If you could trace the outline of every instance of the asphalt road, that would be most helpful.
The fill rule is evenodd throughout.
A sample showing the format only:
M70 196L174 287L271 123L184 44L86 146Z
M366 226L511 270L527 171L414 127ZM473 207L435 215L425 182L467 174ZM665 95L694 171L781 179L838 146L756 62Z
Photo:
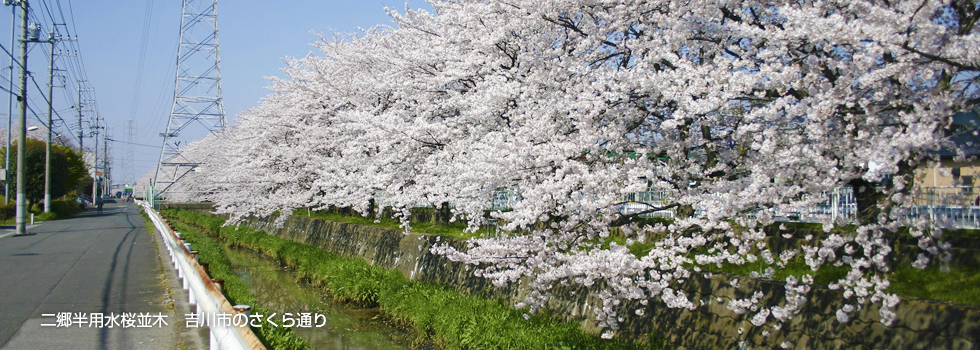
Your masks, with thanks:
M12 226L0 228L0 349L170 349L187 346L195 349L197 341L185 344L188 332L181 327L181 299L186 298L177 287L172 299L168 293L168 286L174 286L172 269L160 266L158 240L149 234L135 204L107 203L102 214L84 212L71 219L39 223L28 228L27 236L13 236ZM63 318L70 312L71 318Z

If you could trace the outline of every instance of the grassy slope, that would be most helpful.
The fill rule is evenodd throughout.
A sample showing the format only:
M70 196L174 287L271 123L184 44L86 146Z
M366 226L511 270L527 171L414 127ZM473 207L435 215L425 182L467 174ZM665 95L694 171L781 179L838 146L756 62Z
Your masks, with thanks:
M170 220L171 224L198 253L199 262L209 263L209 269L212 278L219 278L224 280L224 288L226 296L233 305L242 304L252 306L252 313L259 315L271 315L270 311L264 308L251 293L247 284L244 280L233 272L231 264L224 254L224 249L220 241L204 233L197 227L175 220ZM274 327L263 319L261 327L252 329L263 343L272 349L310 349L309 345L295 334L290 328Z
M378 305L388 317L399 324L414 329L419 336L418 343L432 342L438 347L452 349L617 349L636 347L641 345L602 340L593 335L586 334L573 322L558 322L546 316L530 316L526 320L523 313L500 302L459 293L444 287L426 283L406 280L399 272L369 265L361 260L341 257L311 246L286 240L244 227L222 227L223 220L208 215L181 211L165 211L173 219L194 224L231 245L251 250L273 258L295 270L299 277L325 289L335 300L366 305Z
M943 268L932 266L923 270L917 269L907 264L901 264L888 274L891 284L888 291L903 296L965 304L980 305L980 288L976 288L980 283L980 272L976 268L962 267L953 267ZM815 272L806 265L801 255L792 260L785 268L775 270L774 279L783 281L788 275L800 276L807 274L814 274L816 284L826 285L846 276L848 268L827 265ZM294 215L309 216L333 221L400 229L398 221L386 218L378 221L357 216L347 216L336 213L308 212L304 210L297 210ZM450 224L428 223L412 223L412 232L462 238L469 238L481 234L464 232L465 224L457 222ZM760 263L741 265L724 264L720 267L715 266L703 267L707 271L747 276L754 272L762 272L766 267ZM791 230L810 230L822 233L822 226L817 224L795 223L784 223ZM980 238L980 230L945 230L944 235ZM653 243L639 244L630 245L630 251L635 255L642 257L648 253ZM624 239L613 237L609 241L615 241L621 245L626 244ZM853 230L855 227L845 227L844 230Z

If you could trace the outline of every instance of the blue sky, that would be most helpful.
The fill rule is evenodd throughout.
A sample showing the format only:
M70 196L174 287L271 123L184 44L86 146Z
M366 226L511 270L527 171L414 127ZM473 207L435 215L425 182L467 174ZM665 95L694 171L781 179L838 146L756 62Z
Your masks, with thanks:
M132 173L138 178L155 167L159 155L160 133L165 131L172 103L176 52L180 23L181 1L171 0L138 1L110 0L99 1L59 0L69 22L69 31L77 37L89 82L96 90L99 111L116 140L126 140L125 121L133 118L137 123L136 142L156 147L133 146L121 143L113 144L113 173L119 182L127 171L121 161L128 147L133 147L135 162ZM232 123L238 113L257 104L262 97L268 94L266 77L280 75L284 57L304 57L314 51L310 44L318 39L312 32L329 33L334 30L347 33L391 22L384 10L386 6L403 13L406 1L300 1L290 0L268 1L235 1L218 2L218 15L223 95L228 118ZM47 80L47 54L36 47L31 49L28 67L43 88ZM10 7L4 7L0 14L0 43L11 52L10 38L11 18ZM141 83L136 89L145 15L148 6L152 6L148 29ZM55 107L65 119L76 114L62 95L73 92L55 89ZM58 0L30 0L36 15L44 16L44 4L54 8ZM409 7L431 9L423 0L407 1ZM0 99L0 113L6 118L7 110L6 93ZM5 53L0 65L11 65ZM6 79L0 80L6 89ZM4 68L2 77L9 75Z

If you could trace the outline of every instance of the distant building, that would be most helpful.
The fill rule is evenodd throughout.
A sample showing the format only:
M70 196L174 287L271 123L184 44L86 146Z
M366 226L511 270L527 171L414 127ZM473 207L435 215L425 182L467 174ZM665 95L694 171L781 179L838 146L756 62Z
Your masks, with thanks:
M953 117L953 122L948 132L957 149L963 150L967 159L959 162L955 160L957 153L956 149L945 147L939 151L940 161L937 167L928 167L918 168L916 177L924 191L916 200L917 205L977 205L980 198L980 133L980 115L975 107L974 111L956 113Z

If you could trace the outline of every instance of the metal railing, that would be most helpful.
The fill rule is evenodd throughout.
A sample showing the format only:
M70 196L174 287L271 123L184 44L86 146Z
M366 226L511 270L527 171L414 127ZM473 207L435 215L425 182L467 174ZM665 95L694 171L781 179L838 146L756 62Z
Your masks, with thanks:
M980 193L980 187L966 186L936 186L934 187L925 187L913 197L913 203L917 206L977 206Z
M236 318L240 314L228 301L224 296L220 288L208 275L204 268L198 262L196 258L196 252L190 250L190 243L184 243L179 234L171 229L160 215L151 207L150 203L144 201L140 203L160 234L181 280L183 288L188 291L190 304L195 306L195 311L198 320L212 320L219 319L218 315L227 315L231 318ZM208 323L210 342L210 349L266 349L247 325L249 321L244 326L237 322L212 322ZM249 319L246 314L245 320Z
M669 191L663 190L657 191L649 191L632 193L622 196L621 200L623 203L619 205L619 213L626 215L635 214L649 210L653 208L665 206L671 203L672 196ZM672 208L639 215L640 217L649 218L655 217L674 218L676 215L676 210Z
M966 186L947 186L943 187L921 187L913 197L910 205L906 207L905 218L911 220L927 216L930 220L941 222L952 228L980 228L980 187ZM844 186L833 190L820 193L826 200L816 205L780 210L773 213L778 221L820 223L828 220L838 223L853 223L857 212L857 203L853 190L850 186ZM630 193L622 196L616 209L622 214L635 214L672 203L673 195L667 190ZM497 190L492 200L490 210L506 210L521 200L519 189ZM671 208L639 215L646 218L658 217L675 218L677 209ZM418 207L431 207L431 203L417 203ZM384 198L383 193L379 193L379 198ZM450 206L454 206L454 201L450 201ZM387 204L381 199L382 206ZM703 208L695 208L697 212Z
M977 201L980 196L980 187L966 186L946 186L944 187L922 187L914 196L910 206L905 207L905 218L909 220L925 217L951 228L980 229L980 206ZM817 205L779 211L773 213L778 221L819 223L828 220L840 223L853 223L857 210L857 203L853 190L849 185L834 190L821 193L827 200ZM619 209L622 214L631 214L643 211L655 206L662 206L671 202L670 194L665 191L631 193L622 197L623 202ZM676 212L672 209L641 215L645 217L664 217L673 218Z

